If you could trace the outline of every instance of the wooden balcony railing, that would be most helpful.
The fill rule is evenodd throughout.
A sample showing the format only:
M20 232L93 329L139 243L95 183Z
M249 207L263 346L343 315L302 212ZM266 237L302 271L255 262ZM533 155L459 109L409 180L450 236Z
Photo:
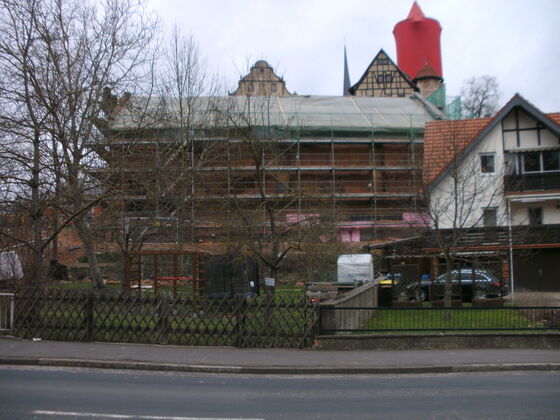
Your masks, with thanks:
M536 174L510 175L504 176L504 191L507 192L543 191L560 189L560 173L540 173Z

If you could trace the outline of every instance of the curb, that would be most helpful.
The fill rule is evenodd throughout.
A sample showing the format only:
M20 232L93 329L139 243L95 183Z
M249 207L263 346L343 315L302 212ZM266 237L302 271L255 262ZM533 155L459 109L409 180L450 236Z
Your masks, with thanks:
M192 365L161 363L126 361L112 361L77 359L0 357L0 365L37 366L109 369L154 371L229 374L257 374L280 375L319 375L392 374L427 374L450 373L501 372L528 371L560 371L560 363L525 363L491 364L437 365L407 366L332 367L326 366L305 367L283 366L224 366Z

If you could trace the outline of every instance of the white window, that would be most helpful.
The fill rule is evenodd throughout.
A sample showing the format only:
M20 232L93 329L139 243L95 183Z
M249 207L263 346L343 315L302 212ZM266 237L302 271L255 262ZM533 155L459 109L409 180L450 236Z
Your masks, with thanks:
M495 171L495 158L494 154L481 154L480 157L481 172L484 173L494 173Z
M532 173L549 172L553 171L556 172L560 171L560 151L556 150L548 150L546 151L538 151L526 152L522 154L523 172L526 173Z

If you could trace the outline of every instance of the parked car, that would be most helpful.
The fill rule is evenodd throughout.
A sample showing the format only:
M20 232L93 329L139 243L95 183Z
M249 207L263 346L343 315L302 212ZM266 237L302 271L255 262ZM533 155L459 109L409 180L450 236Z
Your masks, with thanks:
M394 286L400 286L401 278L401 273L385 273L387 274L382 274L376 279L378 285L382 288L391 288ZM431 283L429 274L423 274L421 277L422 286L430 287ZM418 282L413 284L418 285Z
M418 301L426 301L430 300L431 292L432 280L429 274L423 274L420 279L420 283L412 283L407 286L405 293L409 300Z
M451 271L452 281L452 291L454 299L460 298L464 301L469 301L473 299L500 298L504 293L504 286L502 281L498 279L486 270L461 269ZM441 300L444 296L447 274L445 273L432 280L428 277L422 277L419 283L411 283L406 288L406 296L411 300ZM473 292L473 276L475 288ZM459 280L461 290L459 295Z

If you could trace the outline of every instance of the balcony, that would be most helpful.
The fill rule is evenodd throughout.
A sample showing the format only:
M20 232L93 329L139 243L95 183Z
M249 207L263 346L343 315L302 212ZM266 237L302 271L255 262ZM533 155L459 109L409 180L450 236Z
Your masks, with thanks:
M458 231L448 230L441 230L440 233L446 243L457 242L457 248L463 248L482 247L492 245L500 245L504 249L509 247L511 237L511 246L514 248L532 247L536 245L553 244L555 245L560 243L560 224L543 225L533 226L528 225L516 226L512 226L511 234L508 227L504 226L489 228L471 228ZM426 247L436 242L428 233Z
M516 192L539 191L560 190L560 173L556 172L554 173L541 173L517 175L508 175L504 176L504 189L506 193Z

